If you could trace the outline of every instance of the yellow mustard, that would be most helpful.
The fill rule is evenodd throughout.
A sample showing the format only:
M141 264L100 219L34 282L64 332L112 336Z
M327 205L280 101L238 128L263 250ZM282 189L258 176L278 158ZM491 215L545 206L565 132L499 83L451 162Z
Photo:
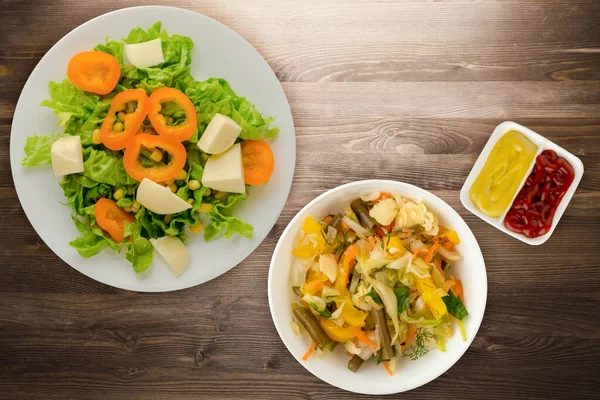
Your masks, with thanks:
M471 187L469 192L471 200L480 211L491 217L500 217L509 206L520 184L527 173L534 159L537 149L536 145L518 131L512 130L503 135L494 146L487 159L484 166Z

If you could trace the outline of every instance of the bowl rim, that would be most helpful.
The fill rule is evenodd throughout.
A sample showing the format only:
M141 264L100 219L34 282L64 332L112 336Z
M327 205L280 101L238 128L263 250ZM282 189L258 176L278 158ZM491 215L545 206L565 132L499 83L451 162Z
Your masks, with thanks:
M487 271L484 258L477 239L466 222L458 212L440 197L429 191L412 184L400 181L375 179L350 182L338 186L324 192L302 207L290 221L279 238L272 255L269 267L267 291L269 307L273 323L281 340L289 352L306 370L319 379L337 388L351 392L370 395L382 395L399 393L413 390L434 380L452 368L470 347L476 336L483 320L487 303L488 286L487 277ZM275 267L275 261L281 250L284 240L289 234L298 219L304 216L304 211L336 193L354 187L373 185L384 187L399 184L411 190L423 193L433 197L447 206L461 219L475 240L474 241L475 249L481 257L483 270L481 291L482 295L482 308L481 317L469 323L475 328L472 336L467 338L464 348L460 350L456 357L448 366L437 371L431 375L416 381L414 385L400 391L389 386L383 386L376 390L356 390L343 387L333 380L329 375L321 376L311 370L310 366L291 350L281 331L289 325L276 320L275 303L272 293L274 285L273 278Z

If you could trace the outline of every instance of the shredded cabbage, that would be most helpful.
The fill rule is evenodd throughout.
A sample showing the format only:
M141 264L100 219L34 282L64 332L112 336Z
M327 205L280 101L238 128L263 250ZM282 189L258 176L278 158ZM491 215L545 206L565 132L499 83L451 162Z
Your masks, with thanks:
M321 254L319 258L319 263L320 271L324 273L332 284L336 280L338 268L337 267L337 261L334 255L330 254Z
M308 260L304 260L296 257L294 257L290 273L290 282L291 286L296 287L301 287L305 284L307 271L308 271L312 264L312 261Z
M438 219L431 212L427 211L426 207L420 199L414 201L401 197L396 194L392 194L397 203L399 210L396 217L395 226L397 229L404 228L410 228L416 226L421 226L427 235L437 235L439 230L438 223Z
M374 279L366 278L369 282L377 292L381 298L386 310L387 315L392 319L393 325L395 329L395 333L392 338L392 342L395 341L399 331L399 322L397 308L397 299L393 289L382 283Z

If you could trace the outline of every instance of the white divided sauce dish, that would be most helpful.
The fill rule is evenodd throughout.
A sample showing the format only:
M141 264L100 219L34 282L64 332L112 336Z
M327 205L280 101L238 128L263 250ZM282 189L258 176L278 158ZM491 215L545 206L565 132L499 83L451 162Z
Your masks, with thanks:
M496 127L471 170L460 192L460 198L463 205L469 211L498 229L530 245L541 245L549 239L571 199L583 175L584 169L583 164L579 158L531 129L511 121L506 121ZM505 215L510 209L515 199L535 166L537 156L545 150L552 150L556 152L558 157L564 158L571 166L574 172L574 180L560 202L553 217L551 228L546 234L533 238L511 231L505 227L504 222ZM509 205L502 215L496 218L488 216L479 210L470 199L469 190L480 173L497 141L506 133L513 130L521 133L537 146L537 151L529 169L515 193Z

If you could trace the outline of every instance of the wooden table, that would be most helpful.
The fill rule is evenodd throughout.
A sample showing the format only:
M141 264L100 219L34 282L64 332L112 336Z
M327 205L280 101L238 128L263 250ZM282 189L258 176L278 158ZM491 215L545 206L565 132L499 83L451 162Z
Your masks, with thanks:
M6 1L0 3L0 372L0 399L160 399L233 398L266 399L291 398L336 399L352 395L319 381L294 360L280 340L270 319L266 291L269 260L279 235L296 212L316 195L343 183L372 177L405 181L429 189L452 205L465 219L479 240L488 267L489 293L485 318L471 348L453 368L430 384L397 397L405 399L499 399L597 398L600 344L600 74L600 4L597 0L505 1L294 1L162 1L211 16L239 32L261 52L282 82L294 114L298 147L296 173L290 198L274 229L256 252L230 272L204 285L174 293L144 294L119 290L90 280L61 261L41 241L25 217L14 190L9 167L9 138L12 115L21 89L36 63L57 40L84 21L120 7L150 2L143 1ZM534 129L580 157L587 168L577 192L552 238L542 247L531 247L499 232L466 211L459 202L459 189L494 127L503 120L513 120Z

